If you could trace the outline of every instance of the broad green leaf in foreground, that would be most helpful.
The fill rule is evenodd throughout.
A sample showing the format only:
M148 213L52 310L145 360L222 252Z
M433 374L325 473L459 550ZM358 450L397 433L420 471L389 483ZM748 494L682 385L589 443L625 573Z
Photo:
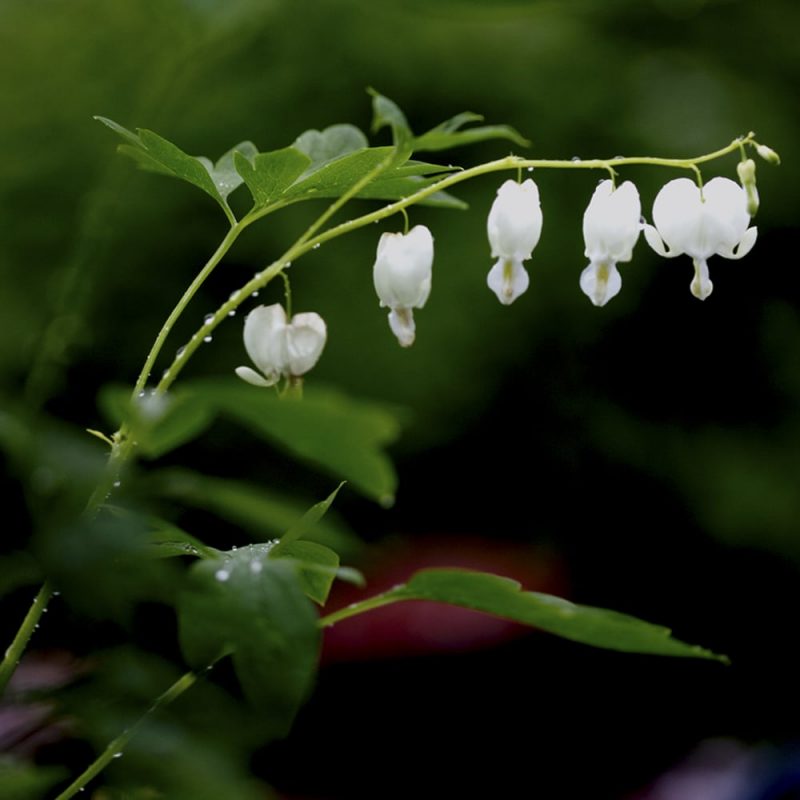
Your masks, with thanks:
M179 596L178 607L180 642L185 657L193 667L202 668L225 654L230 654L243 691L252 704L262 711L265 736L277 738L286 734L300 705L310 691L316 669L320 638L316 612L303 590L296 564L288 559L269 559L271 544L253 545L220 555L217 559L199 561L190 569L186 586Z
M337 478L347 480L352 488L386 505L393 503L397 480L393 466L384 448L395 441L400 431L398 419L383 406L355 400L335 391L317 389L307 390L302 401L278 398L273 394L237 381L200 381L184 386L184 391L191 392L209 406L245 426L256 435L278 445L291 454L320 467Z
M568 639L601 648L634 653L712 659L727 663L729 659L698 646L690 645L671 637L670 630L615 611L578 605L552 595L523 591L519 583L510 579L490 574L454 569L431 569L416 573L407 583L359 604L364 611L398 601L421 600L440 602L485 612L541 629ZM322 620L328 626L359 611L357 606L332 614Z

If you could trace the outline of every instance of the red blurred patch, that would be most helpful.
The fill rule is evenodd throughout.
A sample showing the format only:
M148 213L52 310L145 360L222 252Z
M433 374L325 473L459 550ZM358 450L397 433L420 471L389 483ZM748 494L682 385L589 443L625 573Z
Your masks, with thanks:
M376 609L337 623L325 631L322 657L323 663L411 656L445 652L462 652L490 647L525 635L531 628L483 613L427 601L404 601ZM325 609L325 614L388 590L422 569L436 567L462 568L487 572L517 580L527 590L563 595L567 587L564 566L552 552L530 546L472 538L428 538L424 540L395 542L375 549L369 559L361 567L369 585L363 589L339 582L335 585Z

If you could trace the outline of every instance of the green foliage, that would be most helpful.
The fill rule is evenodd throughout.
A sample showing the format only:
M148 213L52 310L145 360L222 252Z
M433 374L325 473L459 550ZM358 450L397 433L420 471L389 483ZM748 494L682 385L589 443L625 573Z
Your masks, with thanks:
M259 541L280 537L302 517L306 506L302 501L251 483L209 476L182 469L170 469L154 472L146 487L157 495L206 510L239 527ZM342 555L353 555L361 549L361 542L341 519L330 513L305 529L303 536L326 545Z
M531 143L519 134L515 129L506 125L483 126L466 130L460 130L465 124L483 120L483 116L469 112L463 112L444 122L422 135L414 139L414 151L439 151L496 138L506 139L522 147L528 147Z
M92 518L83 517L62 528L55 528L41 533L37 539L37 553L45 572L73 606L93 619L114 619L124 623L129 621L136 605L143 601L171 602L180 578L176 565L158 557L158 536L146 518L130 512L120 513L107 509ZM193 555L192 550L187 550L180 555ZM197 542L197 549L204 547Z
M64 770L56 767L38 767L18 761L9 756L0 756L0 796L6 800L40 800L48 789L63 778Z
M130 428L130 434L138 443L139 452L145 457L155 459L192 440L204 432L213 420L213 411L208 405L191 393L179 390L162 395L143 393L131 401L129 389L117 385L105 386L98 397L98 404L110 422L118 426L127 421Z
M280 150L248 157L242 153L234 155L234 162L236 169L250 190L256 208L262 208L278 201L286 191L309 166L312 162L309 157L295 147L288 147Z
M195 667L203 667L230 653L243 691L251 703L264 713L265 736L272 737L286 735L299 706L310 690L315 672L319 645L319 632L316 615L304 592L297 566L287 559L269 559L270 544L262 544L224 553L217 559L198 561L191 569L178 603L181 648L188 662Z
M307 156L310 161L309 172L316 171L328 163L349 154L368 148L368 140L361 130L352 124L335 124L321 131L314 129L308 130L298 136L293 144L294 148Z
M291 525L282 536L280 544L276 547L276 551L282 551L290 542L294 542L303 537L317 525L326 514L345 482L343 482L325 499L317 503L313 506L298 520Z
M232 165L234 148L223 155L215 165L207 158L190 156L171 142L149 130L139 128L136 134L110 119L100 116L94 117L126 140L118 149L138 162L143 169L178 178L197 187L216 200L228 217L232 216L226 197L242 182L233 174ZM249 142L243 142L236 148L242 148L245 155L254 155L255 147Z
M373 133L387 126L392 129L393 147L369 147L367 137L356 127L349 124L336 124L322 130L311 129L299 135L291 146L261 154L252 142L244 141L229 150L214 164L208 158L189 156L174 144L148 130L139 129L136 134L106 117L94 117L125 139L119 151L134 158L143 169L179 178L198 187L216 200L233 221L227 199L229 194L244 182L252 194L255 210L273 209L302 200L339 197L383 163L386 167L357 193L357 197L376 200L399 200L435 183L437 178L421 179L421 175L440 174L455 168L417 162L407 163L414 150L436 151L497 138L507 139L523 146L528 142L509 126L489 126L460 130L465 124L483 118L471 113L460 114L415 139L403 112L395 102L370 89L373 107ZM420 204L459 210L467 205L445 192L438 192Z
M513 580L485 573L447 569L432 569L416 573L407 583L393 589L381 596L386 602L409 600L426 600L446 603L493 614L544 630L572 640L597 647L620 651L658 655L713 659L727 663L727 658L693 645L689 645L672 638L670 630L615 611L578 605L551 595L522 591L519 583Z
M302 402L278 398L274 393L261 390L238 381L197 381L184 387L201 402L243 425L254 434L282 448L292 455L317 466L336 477L347 481L356 489L365 495L387 505L393 501L397 480L393 466L385 451L385 447L395 441L399 434L399 424L395 416L384 406L353 399L336 391L313 388L306 392Z

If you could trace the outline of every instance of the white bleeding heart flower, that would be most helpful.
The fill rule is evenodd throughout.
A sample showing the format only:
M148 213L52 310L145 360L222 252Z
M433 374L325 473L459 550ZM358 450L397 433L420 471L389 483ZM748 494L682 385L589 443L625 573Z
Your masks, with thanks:
M498 191L487 220L487 230L492 257L498 259L488 274L487 283L503 305L509 305L529 287L529 277L522 262L529 259L540 238L543 221L538 188L533 179L527 179L521 184L513 180L507 180Z
M297 377L306 373L317 363L326 342L327 332L325 323L319 315L313 312L295 314L289 322L282 304L275 304L268 306L260 306L252 310L245 320L244 329L244 341L247 352L261 374L246 365L236 368L236 375L255 386L272 386L282 377Z
M580 287L595 306L603 306L620 291L622 282L616 263L631 261L633 248L638 239L641 228L641 205L638 191L633 183L627 181L615 189L612 180L604 180L597 187L583 216L583 232L585 244L585 255L591 262L580 275Z
M429 228L418 224L406 234L398 233L384 233L379 240L373 271L374 284L381 307L389 307L389 326L403 348L410 346L415 341L415 324L412 309L424 307L431 291L433 256L434 258L433 239Z
M694 260L695 275L690 286L693 295L702 300L711 294L713 285L709 277L707 259L716 254L729 259L740 259L751 250L757 239L757 227L749 227L748 200L746 190L728 178L717 177L708 182L702 190L692 181L686 178L672 180L661 189L654 202L653 213L654 225L645 225L644 232L647 243L660 255L670 258L686 253Z

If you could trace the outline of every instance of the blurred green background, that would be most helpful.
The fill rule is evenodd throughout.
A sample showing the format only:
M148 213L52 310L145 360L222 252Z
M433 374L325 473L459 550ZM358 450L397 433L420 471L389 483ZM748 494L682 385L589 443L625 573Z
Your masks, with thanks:
M752 129L784 157L780 169L759 162L759 242L744 261L711 260L714 295L702 305L689 295L689 259L660 260L640 241L618 297L604 309L593 308L577 287L584 261L580 221L596 177L579 171L537 174L545 219L543 237L530 263L531 287L511 308L501 307L484 283L491 262L483 226L501 176L478 179L459 188L469 211L414 209L410 221L430 226L437 242L433 294L417 318L417 343L408 352L398 349L372 291L371 268L379 232L401 228L399 219L336 241L305 258L291 270L296 311L316 310L329 322L329 345L311 379L406 408L406 432L396 452L401 482L397 505L390 513L348 497L339 506L362 537L442 534L544 544L564 558L575 600L619 609L674 626L678 635L732 655L732 669L599 654L561 643L515 645L493 657L327 672L295 739L330 753L330 773L347 752L326 741L336 729L328 714L348 714L339 699L366 688L382 713L351 721L356 736L408 713L398 730L415 732L410 746L388 736L384 748L362 742L372 766L346 769L349 795L335 777L298 780L291 739L271 777L303 792L347 796L402 796L374 785L403 745L411 774L391 775L397 786L413 786L416 762L444 769L431 755L447 736L480 783L529 781L552 797L569 796L591 774L597 797L624 797L709 735L779 743L797 735L796 663L790 654L800 553L800 414L798 279L791 252L797 225L798 55L799 6L789 0L750 4L736 0L565 2L217 0L3 0L0 4L0 319L0 380L4 403L25 403L80 428L104 428L94 400L104 383L133 381L161 321L225 232L225 221L210 199L186 185L137 171L92 114L155 130L192 154L216 157L238 141L251 138L262 151L288 146L301 131L341 122L370 126L369 85L397 101L418 133L465 109L513 126L532 140L531 157L699 156ZM167 346L170 355L220 302L297 237L314 213L305 203L250 230L198 295ZM217 426L207 439L170 459L278 487L300 480L310 498L321 496L328 481L282 462L240 433ZM228 374L245 361L239 317L222 326L187 371L192 376ZM528 743L511 736L502 769L479 749L518 714L537 730ZM491 142L444 154L445 161L468 166L509 153L506 142ZM676 175L653 168L622 172L639 185L646 217L659 186ZM425 716L438 702L462 732L445 734ZM630 735L609 742L606 725L617 714ZM735 156L705 172L735 177ZM7 549L25 544L24 529L5 533ZM543 756L533 776L528 745ZM564 754L563 742L578 728L583 731ZM587 768L565 775L564 764Z

